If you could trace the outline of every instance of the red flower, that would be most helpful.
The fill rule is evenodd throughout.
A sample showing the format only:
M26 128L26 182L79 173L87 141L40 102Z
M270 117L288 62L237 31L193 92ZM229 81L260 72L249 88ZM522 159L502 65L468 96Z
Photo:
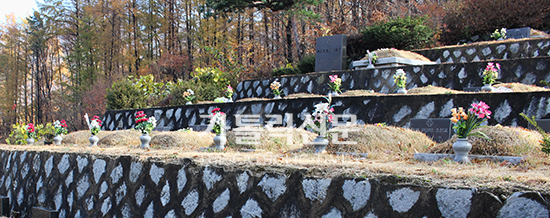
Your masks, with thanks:
M215 113L221 110L220 108L216 108L214 109L210 112Z

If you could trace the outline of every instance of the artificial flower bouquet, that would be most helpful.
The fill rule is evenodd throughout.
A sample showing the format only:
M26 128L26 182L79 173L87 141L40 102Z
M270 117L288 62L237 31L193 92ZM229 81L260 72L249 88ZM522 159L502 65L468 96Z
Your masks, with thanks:
M372 54L371 63L374 64L375 64L378 58L378 56L376 52L373 52Z
M225 134L226 115L223 111L222 113L220 108L216 108L211 111L211 113L212 113L210 117L210 125L208 125L212 127L212 130L216 135Z
M482 127L481 124L489 119L492 113L489 109L488 105L482 101L478 103L472 103L470 108L466 113L462 107L456 108L451 109L452 113L451 121L455 124L453 127L456 131L458 138L465 138L469 136L481 136L485 138L488 138L483 132L479 131L475 133L471 133L472 130L478 127Z
M393 76L394 80L394 82L398 87L399 88L405 88L406 84L406 82L407 78L405 73L404 70L400 69L397 69L395 75Z
M193 90L191 89L186 89L188 90L183 93L183 97L189 104L194 98L195 100L195 94Z
M499 75L500 66L501 65L497 63L495 64L491 62L489 62L483 72L483 84L487 85L491 85L495 82Z
M280 82L276 81L273 81L270 85L270 87L272 91L272 93L276 96L280 96L281 94L280 88L281 86Z
M33 140L36 136L35 125L34 127L33 123L28 123L26 127L26 131L28 139L29 138L33 138Z
M102 122L99 118L99 116L93 116L93 117L90 123L91 131L92 135L96 135L100 132L102 124Z
M234 92L233 88L229 85L228 85L225 91L224 91L226 96L228 99L232 99L233 94Z
M63 118L61 121L57 120L53 122L53 127L55 128L55 132L54 135L60 135L67 134L67 125L65 120Z
M339 75L329 75L330 82L328 84L331 90L332 91L336 93L341 93L341 92L340 88L342 83L342 79L337 76Z
M146 115L143 111L139 111L136 113L135 120L136 125L135 128L136 130L140 130L142 134L148 134L157 126L157 122L155 117L154 116L149 118L148 119Z
M306 122L308 122L307 127L314 132L326 138L327 136L326 132L329 126L333 121L334 117L334 109L332 105L330 105L331 101L331 98L328 98L328 103L321 103L314 105L315 109L313 113L306 118Z
M495 40L502 39L506 39L507 37L507 29L505 28L501 28L500 31L497 29L492 33L490 37L494 39Z

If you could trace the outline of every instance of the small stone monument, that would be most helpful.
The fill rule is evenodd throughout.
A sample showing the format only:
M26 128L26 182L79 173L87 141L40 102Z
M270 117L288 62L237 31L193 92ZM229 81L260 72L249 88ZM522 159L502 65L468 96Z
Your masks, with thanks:
M506 33L507 37L508 38L512 39L516 39L529 38L531 34L531 28L529 27L524 27L522 28L508 29Z
M424 133L435 141L438 142L443 142L451 138L452 132L451 122L449 118L439 118L417 119L410 119L410 128Z
M347 37L346 35L333 35L335 36L321 37L317 38L316 47L316 53L315 72L332 71L340 71L345 69L345 65Z

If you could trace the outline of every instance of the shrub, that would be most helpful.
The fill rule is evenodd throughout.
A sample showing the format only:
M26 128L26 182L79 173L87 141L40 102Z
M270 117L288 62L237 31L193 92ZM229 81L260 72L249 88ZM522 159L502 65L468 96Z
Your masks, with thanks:
M291 75L301 74L301 71L297 68L292 66L292 64L288 64L284 67L281 67L273 70L272 75L273 76Z
M137 87L133 85L131 81L127 79L121 81L113 83L110 89L107 90L107 96L106 94L107 102L107 110L131 109L140 108L144 107L145 105L146 96L140 92L140 91Z
M367 28L362 31L365 49L374 50L381 48L393 48L407 50L422 48L431 44L434 31L426 23L428 19L428 16L420 17L409 17L393 19L387 22L382 22Z
M310 54L305 56L298 62L297 67L301 74L313 72L315 72L315 62L316 58L315 54Z
M193 74L193 79L198 83L207 84L211 84L216 86L221 90L225 90L225 89L228 85L235 84L234 78L230 74L223 71L218 68L215 68L207 67L205 68L196 68L194 73ZM221 96L216 96L219 97Z
M196 98L192 102L208 101L212 101L216 98L222 96L223 92L216 84L210 83L205 83L201 81L195 80L188 80L183 82L178 82L178 85L172 89L172 99L169 105L185 105L187 101L184 99L183 94L187 89L192 89L195 93Z
M445 44L455 44L462 39L467 39L475 35L490 35L495 29L506 28L518 28L528 26L534 28L544 28L550 17L550 1L530 0L521 1L503 0L469 0L462 2L453 2L449 3L447 13L443 19L443 23L445 27L440 40Z

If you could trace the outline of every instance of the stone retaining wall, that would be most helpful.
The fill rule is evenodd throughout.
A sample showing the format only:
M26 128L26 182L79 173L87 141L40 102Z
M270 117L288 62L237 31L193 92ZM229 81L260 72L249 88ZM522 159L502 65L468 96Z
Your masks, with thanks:
M169 163L150 160L140 160L127 156L114 157L83 154L1 150L0 157L0 193L9 197L11 210L20 212L22 217L33 217L31 207L39 207L59 211L59 217L157 217L161 218L188 217L323 217L329 218L350 217L502 217L549 217L548 197L537 192L495 193L468 188L458 189L398 184L399 178L388 179L378 178L306 178L300 170L284 173L277 173L268 171L226 170L222 167L197 165L188 159L178 159Z
M342 91L355 90L371 90L382 93L393 93L397 88L392 77L397 69L403 69L407 75L407 88L422 87L430 85L448 88L458 90L462 90L466 87L474 87L483 85L482 80L483 71L487 65L488 61L480 61L482 62L460 63L454 63L431 65L401 67L397 68L387 68L363 70L320 73L315 73L302 75L279 77L262 80L249 80L239 83L235 89L234 100L246 98L274 98L271 92L270 85L274 80L278 80L281 84L281 91L287 95L298 93L310 93L326 95L329 91L329 86L326 84L330 81L329 76L334 74L342 78ZM537 57L539 58L518 59L497 61L501 66L501 74L498 81L503 83L518 82L526 84L534 84L542 86L541 80L550 81L550 57Z
M527 39L508 41L504 41L500 43L480 43L468 45L419 50L414 51L437 63L460 63L475 62L489 60L516 59L521 58L529 58L546 56L550 56L550 38L540 38L538 39Z
M425 95L390 95L347 97L337 97L333 98L334 109L336 114L357 115L357 124L376 123L385 123L389 125L408 127L411 118L440 118L451 117L451 108L460 106L468 108L471 103L484 100L490 107L494 117L488 121L492 125L499 124L509 126L527 126L527 122L518 115L523 112L529 116L534 116L538 119L550 119L550 92L531 92L529 93L480 93ZM135 111L142 110L149 116L155 116L158 121L158 130L176 130L197 125L205 125L209 122L208 115L213 108L220 107L222 111L228 114L227 126L236 127L235 115L259 115L259 123L266 125L269 120L275 121L275 118L266 115L281 115L282 122L274 126L286 126L301 127L306 115L313 112L315 104L327 101L320 97L311 98L247 101L243 102L187 105L172 107L130 110L109 111L105 112L103 129L112 130L133 128ZM202 114L206 118L200 118Z

